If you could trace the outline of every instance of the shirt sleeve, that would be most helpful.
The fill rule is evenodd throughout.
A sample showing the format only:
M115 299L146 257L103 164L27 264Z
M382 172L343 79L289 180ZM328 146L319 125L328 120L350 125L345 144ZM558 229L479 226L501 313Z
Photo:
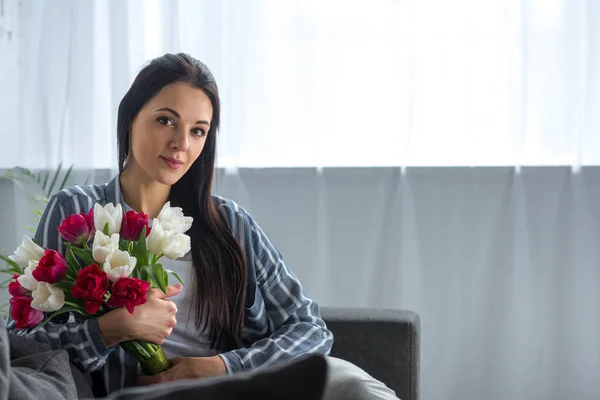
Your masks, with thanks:
M220 354L230 374L270 365L277 362L288 361L304 354L315 353L328 354L333 344L333 335L327 328L321 317L317 303L308 297L297 278L286 265L279 251L273 246L264 233L248 213L235 204L233 229L239 232L242 247L246 252L249 268L254 268L256 276L256 289L261 291L270 331L268 336L253 343L250 347L238 349Z
M70 312L61 315L61 323L54 320L50 321L43 325L27 329L17 329L15 321L9 316L7 323L7 329L15 334L33 339L39 342L46 343L55 349L64 349L69 353L70 359L84 371L92 372L101 368L104 364L108 355L113 350L106 346L102 338L98 324L98 317L88 318L82 321L76 318L75 314ZM64 219L73 212L85 212L84 208L90 207L91 199L83 199L78 195L63 191L52 196L47 204L37 228L34 239L37 244L48 249L53 249L64 255L62 239L58 233L57 228Z

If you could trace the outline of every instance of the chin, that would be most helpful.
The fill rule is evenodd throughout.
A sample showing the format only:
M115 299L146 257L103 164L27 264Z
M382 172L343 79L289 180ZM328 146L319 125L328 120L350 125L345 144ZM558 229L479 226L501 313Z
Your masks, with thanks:
M181 178L182 178L183 174L178 172L172 171L158 171L154 179L158 182L164 185L168 185L171 186L178 182Z

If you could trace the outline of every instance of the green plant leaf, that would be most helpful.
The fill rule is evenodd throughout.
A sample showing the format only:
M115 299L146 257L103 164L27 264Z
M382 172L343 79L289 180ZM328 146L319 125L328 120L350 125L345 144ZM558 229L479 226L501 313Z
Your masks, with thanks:
M6 280L1 282L0 284L0 288L6 288L8 284L9 283L13 280L12 276L11 278L7 279Z
M38 326L42 326L48 322L55 317L62 314L70 312L75 312L80 314L84 316L89 316L87 317L91 316L86 312L77 307L67 306L69 307L64 307L60 310L57 311L53 313Z
M45 197L40 195L36 195L34 198L37 202L41 202L48 203L49 201L49 199Z
M171 270L166 270L165 269L166 273L170 273L171 274L183 285L185 285L181 278L180 277L177 273Z
M19 269L19 271L21 271L21 267L7 256L0 254L0 259L1 259L11 266Z
M137 243L138 261L145 265L149 263L148 256L148 252L146 244L146 227L144 226L140 234L140 237Z
M22 190L27 196L29 201L31 202L35 202L34 197L30 192L23 184L22 182L15 178L7 178L10 180Z
M76 277L81 267L74 254L72 246L68 246L66 252L67 266L70 273Z
M82 260L86 266L96 263L91 253L91 250L87 250L79 248L73 246L69 246L72 250L74 254Z
M162 264L158 263L159 264L153 264L151 265L152 269L153 272L156 277L159 288L164 292L162 293L166 293L166 288L168 280L168 276L165 272L163 267Z
M71 174L73 167L73 165L72 164L64 175L64 177L58 189L59 190L60 190L64 189L69 177Z
M44 173L44 178L43 183L39 182L41 184L42 188L42 189L44 192L47 186L48 180L50 175L50 171L46 171L45 175Z
M9 266L9 267L4 269L0 269L0 273L2 273L11 275L16 274L22 274L23 270L19 267Z
M165 279L165 273L162 264L153 264L151 265L144 265L140 267L140 271L141 279L145 280L151 283L151 288L160 288L166 294L166 289L167 283ZM147 275L146 279L143 278Z
M46 197L50 197L54 191L54 187L59 176L62 168L62 162L60 162L56 170L53 174L52 182L51 182L50 186L47 191L46 188L43 188L44 192L45 190Z

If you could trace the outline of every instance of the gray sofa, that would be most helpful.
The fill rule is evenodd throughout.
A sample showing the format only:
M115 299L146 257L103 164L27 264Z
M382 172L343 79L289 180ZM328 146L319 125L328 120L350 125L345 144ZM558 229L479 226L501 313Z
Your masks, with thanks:
M324 307L321 311L324 319L334 335L334 344L331 355L352 362L393 389L401 400L417 400L419 391L419 317L414 312L391 310L330 308ZM0 400L9 398L20 399L36 398L41 392L49 400L53 399L92 398L90 377L81 373L68 359L67 353L63 350L50 350L46 345L13 335L8 336L4 327L0 325ZM200 393L206 398L233 399L278 399L281 392L276 385L289 389L296 385L292 393L299 399L320 398L324 383L326 366L322 357L313 356L286 368L275 368L262 374L232 379L227 377L205 380L200 384L192 382L173 383L151 387L131 388L121 393L112 394L109 400L128 400L148 398L151 392L154 399L167 399L177 392L180 399L195 398ZM5 324L0 317L0 324Z
M397 396L402 400L417 400L419 396L420 325L420 318L415 312L398 310L337 308L321 307L322 316L334 336L334 343L331 355L349 361L360 367L395 391Z

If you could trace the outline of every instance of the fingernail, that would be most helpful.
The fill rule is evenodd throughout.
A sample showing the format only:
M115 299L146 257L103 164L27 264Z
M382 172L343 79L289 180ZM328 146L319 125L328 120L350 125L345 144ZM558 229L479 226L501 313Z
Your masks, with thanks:
M178 289L180 289L182 287L181 283L179 283L174 286Z

